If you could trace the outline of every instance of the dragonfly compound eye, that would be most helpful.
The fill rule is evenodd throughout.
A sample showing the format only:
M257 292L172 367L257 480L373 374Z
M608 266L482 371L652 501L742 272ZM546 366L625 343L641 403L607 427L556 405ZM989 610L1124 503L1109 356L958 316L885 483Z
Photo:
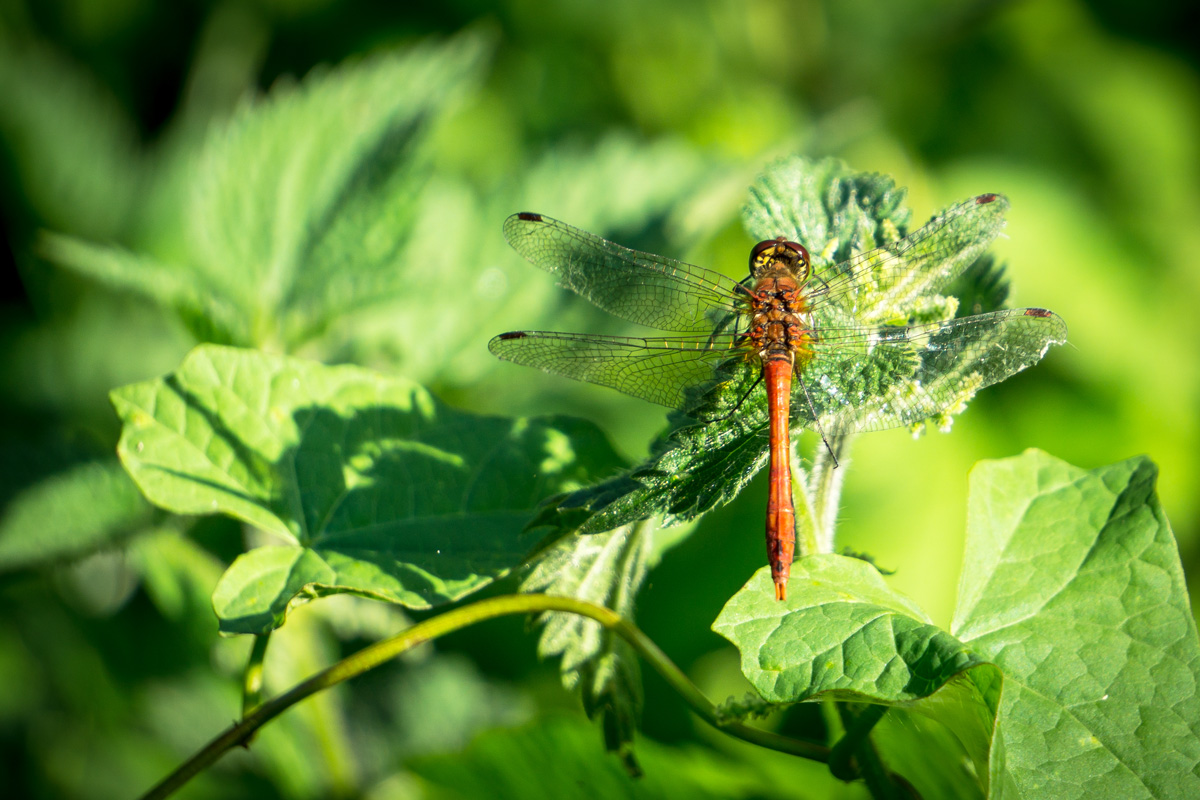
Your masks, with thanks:
M792 258L786 258L786 250L798 257L798 265L806 268L809 264L809 253L801 244L788 240L781 236L774 239L761 241L753 247L750 256L750 267L753 272L757 267L762 265L770 259L779 259L790 262Z
M782 244L798 254L802 263L807 266L810 260L809 254L806 248L802 245L796 242L790 241L783 241Z

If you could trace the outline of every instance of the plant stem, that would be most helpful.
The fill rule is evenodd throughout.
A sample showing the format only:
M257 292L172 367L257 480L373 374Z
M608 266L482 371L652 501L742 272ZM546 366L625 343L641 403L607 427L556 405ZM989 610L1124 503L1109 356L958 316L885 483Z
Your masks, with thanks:
M411 648L473 624L502 616L556 611L580 614L594 620L623 638L679 693L697 715L713 726L733 736L764 747L819 761L828 760L830 750L823 746L786 737L737 722L721 722L715 707L686 676L650 639L630 622L608 609L576 599L536 594L499 596L454 609L418 624L395 636L368 646L300 683L287 692L257 706L240 721L218 736L143 796L144 800L156 800L167 797L233 747L247 744L254 733L269 721L300 701L318 692L377 667Z
M243 719L262 702L263 665L271 634L270 632L254 636L252 648L243 677L243 694L242 713Z
M889 705L869 705L855 715L847 704L841 703L838 707L846 727L846 733L833 747L829 760L830 770L836 777L848 781L861 777L875 800L904 800L906 795L881 760L870 737L871 731L889 710Z
M814 455L813 465L809 473L809 485L812 496L811 502L817 541L817 552L830 553L835 551L835 527L841 489L849 460L849 446L852 436L832 436L827 439L828 447L819 445Z

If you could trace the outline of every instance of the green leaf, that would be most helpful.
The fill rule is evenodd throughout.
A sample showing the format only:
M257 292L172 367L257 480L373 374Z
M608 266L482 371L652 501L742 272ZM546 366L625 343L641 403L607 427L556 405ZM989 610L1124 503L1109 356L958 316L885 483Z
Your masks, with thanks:
M182 266L161 262L118 246L98 244L67 235L43 232L37 246L39 253L47 259L114 290L132 292L147 298L162 307L171 309L185 321L191 331L207 341L230 342L239 336L246 310L237 307Z
M712 627L741 650L743 672L763 698L774 703L796 702L827 694L846 699L906 702L927 696L961 671L984 663L948 633L935 626L913 602L890 589L874 565L858 559L832 554L817 554L794 563L786 602L776 601L768 567L760 570L726 605Z
M348 592L420 608L455 600L489 583L519 563L538 542L538 534L524 530L541 498L586 482L593 473L611 470L619 461L602 436L586 423L565 419L509 419L473 416L441 405L419 386L354 367L334 367L226 347L200 346L168 377L120 388L111 397L125 425L118 451L126 468L151 502L181 514L226 513L279 537L283 544L256 549L236 559L218 586L213 600L225 632L262 632L282 624L290 604L324 594ZM576 441L588 444L582 453L573 448Z
M265 331L291 343L363 300L380 300L404 288L396 275L427 165L422 150L432 119L477 78L486 46L478 36L465 35L446 43L424 43L399 52L381 54L331 70L315 69L300 86L276 85L267 102L248 106L224 128L209 135L199 162L189 216L195 265L204 282L251 313L250 341L260 342Z
M966 550L953 631L974 650L1001 668L1005 678L991 760L993 796L1053 798L1118 797L1183 797L1200 795L1200 649L1174 536L1155 494L1156 466L1141 457L1086 472L1035 450L1016 458L979 464L971 474Z
M958 678L932 696L908 706L892 706L871 732L872 743L876 746L885 764L900 765L905 780L914 787L922 800L982 800L986 795L980 776L987 771L988 737L991 731L991 719L986 706L975 699L971 691L969 678ZM968 745L960 738L965 730L977 735ZM985 715L984 724L971 724L966 717Z
M410 759L405 766L420 778L423 797L463 800L478 798L497 800L549 797L630 798L715 798L773 796L770 777L751 767L698 748L673 748L647 741L642 747L646 768L645 776L635 780L621 770L613 760L601 757L592 732L578 719L551 717L516 729L489 731L479 736L464 751Z
M477 81L488 46L479 35L465 34L445 43L426 43L327 69L316 69L298 85L280 81L266 99L247 103L229 122L211 129L190 173L191 190L179 215L189 224L185 263L164 263L152 257L61 236L46 236L42 249L55 262L112 286L134 291L176 311L200 338L239 344L267 344L294 350L354 310L388 301L410 289L399 266L414 262L409 248L432 163L428 136L437 117Z
M698 425L689 420L653 446L657 454L626 473L578 491L562 499L558 505L561 511L586 512L589 516L579 529L586 533L601 531L657 515L669 526L693 519L732 500L767 462L769 444L762 433L767 423L765 408L756 403L747 403L742 412L725 420Z
M992 797L1184 797L1200 790L1200 647L1174 539L1154 493L1155 467L1141 458L1086 472L1032 450L1018 458L982 464L972 473L967 545L953 635L934 627L911 602L890 591L874 568L862 561L827 555L808 557L795 564L787 602L774 602L768 570L761 570L727 605L713 627L741 649L743 671L765 700L790 703L822 695L907 706L903 712L925 714L953 731Z
M0 30L0 124L0 140L4 141L5 160L19 184L15 195L29 204L40 223L80 235L107 238L120 234L138 197L144 174L137 156L137 130L110 89L81 66L28 36Z
M817 160L794 156L779 160L768 167L751 188L749 199L743 209L743 221L748 232L756 239L771 239L781 235L805 245L812 255L814 268L844 260L854 254L875 248L905 235L912 214L903 203L908 190L896 186L892 177L883 174L854 172L842 161L830 158Z
M0 571L28 566L52 560L74 557L113 543L150 522L151 510L119 463L112 461L79 464L45 478L26 488L9 502L0 515Z
M643 698L638 657L625 641L593 621L573 614L549 613L539 619L544 626L537 650L542 658L561 656L560 668L563 682L567 689L579 688L588 717L601 719L608 749L620 754L632 772L638 771L631 747L640 718ZM521 585L522 591L577 598L606 607L632 620L636 595L645 580L654 545L654 527L644 523L593 534L575 534L560 541L539 558Z

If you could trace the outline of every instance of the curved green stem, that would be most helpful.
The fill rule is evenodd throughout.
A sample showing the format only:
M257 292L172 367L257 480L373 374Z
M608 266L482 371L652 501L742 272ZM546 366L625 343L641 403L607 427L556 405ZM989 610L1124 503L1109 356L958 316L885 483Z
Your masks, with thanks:
M819 761L828 760L830 750L823 746L782 736L737 722L722 723L715 707L686 676L650 639L630 622L608 609L576 599L535 594L498 596L455 609L418 624L395 636L368 646L297 685L287 692L257 706L239 722L222 733L143 796L143 800L156 800L167 797L233 747L246 744L258 729L290 707L316 693L374 668L418 645L476 623L502 616L556 611L580 614L594 620L623 638L679 693L697 715L713 726L733 736L764 747Z

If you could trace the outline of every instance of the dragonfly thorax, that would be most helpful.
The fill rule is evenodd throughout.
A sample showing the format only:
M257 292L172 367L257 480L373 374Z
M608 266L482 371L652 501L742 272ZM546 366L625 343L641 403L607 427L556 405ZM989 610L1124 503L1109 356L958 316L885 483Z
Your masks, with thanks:
M786 240L782 235L775 239L760 241L751 251L749 267L751 277L757 281L769 278L791 277L802 283L808 278L810 263L808 251L798 243Z

